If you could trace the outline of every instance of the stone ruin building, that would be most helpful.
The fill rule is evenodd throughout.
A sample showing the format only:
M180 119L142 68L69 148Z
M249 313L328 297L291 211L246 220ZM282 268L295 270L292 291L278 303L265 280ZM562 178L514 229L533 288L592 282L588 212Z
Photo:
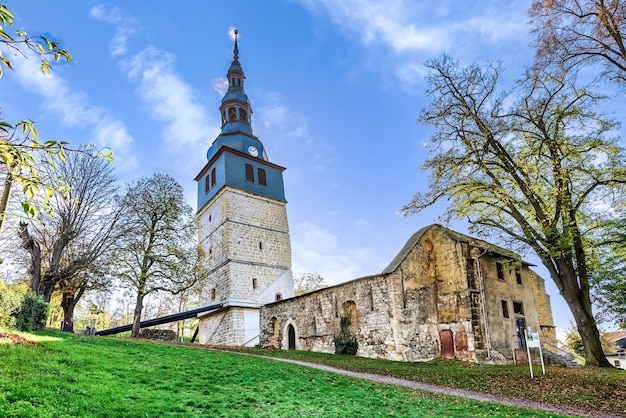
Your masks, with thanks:
M510 251L435 224L421 229L411 237L396 257L381 273L265 305L261 309L261 344L286 349L310 350L331 353L335 353L335 337L341 333L341 318L349 318L348 332L357 340L359 356L408 361L430 360L437 357L512 362L517 349L525 352L526 343L524 328L538 332L544 349L556 350L556 337L549 297L546 293L543 279L530 269L530 265Z

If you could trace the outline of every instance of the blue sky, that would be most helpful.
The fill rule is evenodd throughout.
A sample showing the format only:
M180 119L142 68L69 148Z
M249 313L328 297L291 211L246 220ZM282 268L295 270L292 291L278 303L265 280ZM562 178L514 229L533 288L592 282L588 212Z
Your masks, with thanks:
M417 190L426 190L428 176L417 168L426 156L423 144L432 130L415 122L420 110L426 104L423 62L446 51L465 64L495 59L504 62L507 83L515 79L532 60L531 37L525 12L530 2L441 0L437 2L344 0L200 1L67 1L21 0L6 3L16 16L16 27L32 34L45 32L71 52L75 62L55 66L52 75L42 77L35 60L15 60L15 72L6 72L0 84L0 105L4 119L14 122L26 117L35 121L42 139L60 139L76 144L92 143L113 149L119 178L122 182L166 170L184 186L189 204L196 205L194 178L206 162L205 152L219 133L220 116L217 110L224 92L225 74L232 59L232 28L239 28L240 60L247 76L246 91L253 105L253 131L264 144L271 161L287 168L284 175L292 243L294 273L320 273L331 284L382 271L415 230L437 221L443 206L435 207L408 219L396 213ZM559 333L569 325L570 314L544 269L536 268L546 280ZM459 232L467 232L465 223L450 225Z

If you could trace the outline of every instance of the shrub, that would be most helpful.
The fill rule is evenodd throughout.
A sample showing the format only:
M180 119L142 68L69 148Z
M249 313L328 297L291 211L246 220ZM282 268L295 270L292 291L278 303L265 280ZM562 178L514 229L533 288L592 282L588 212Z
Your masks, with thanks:
M339 334L334 336L335 350L335 354L339 354L356 355L358 348L358 344L355 336L350 334L349 328L351 324L350 317L340 317L340 326L341 330Z
M19 309L21 305L25 294L27 290L25 287L18 285L7 285L4 281L0 280L0 328L4 328L6 329L15 327L15 314Z
M21 305L15 316L15 328L20 331L30 331L44 329L49 311L49 305L42 300L42 298L31 293L24 295Z

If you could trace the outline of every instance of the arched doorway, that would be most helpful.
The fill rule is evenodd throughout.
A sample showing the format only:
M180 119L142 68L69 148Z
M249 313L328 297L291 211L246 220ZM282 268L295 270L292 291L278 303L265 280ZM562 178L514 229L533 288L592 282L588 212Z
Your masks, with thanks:
M296 348L296 341L295 330L292 324L289 324L288 327L287 331L288 335L288 349L291 350L295 350Z

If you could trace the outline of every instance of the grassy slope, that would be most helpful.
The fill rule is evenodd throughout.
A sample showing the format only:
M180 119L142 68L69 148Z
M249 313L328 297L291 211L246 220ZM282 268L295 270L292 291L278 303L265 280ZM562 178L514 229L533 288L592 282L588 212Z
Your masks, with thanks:
M252 354L288 358L327 365L344 369L399 377L421 382L437 384L443 386L474 390L485 393L510 396L539 402L568 405L578 409L593 411L602 411L626 416L626 371L618 369L570 369L559 367L546 367L546 376L541 376L541 366L533 367L535 378L531 380L528 366L516 366L488 365L466 362L439 359L431 362L413 363L390 361L349 356L341 356L303 351L292 351L265 349L232 349L230 350L243 351Z
M87 337L49 332L31 337L38 340L38 345L0 343L0 416L34 416L49 417L76 416L235 416L239 417L348 416L508 416L555 416L539 412L426 393L353 379L313 369L252 357L186 347L110 338Z

